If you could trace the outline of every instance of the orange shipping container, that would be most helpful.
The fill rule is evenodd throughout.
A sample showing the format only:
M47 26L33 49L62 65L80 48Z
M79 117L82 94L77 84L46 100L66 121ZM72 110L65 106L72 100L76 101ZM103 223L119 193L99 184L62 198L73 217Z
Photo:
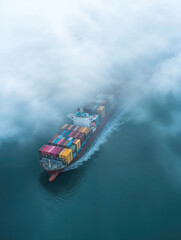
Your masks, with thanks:
M67 150L63 152L62 157L62 161L66 162L68 165L72 160L73 158L72 149L65 149Z
M62 158L63 155L66 150L66 148L64 148L59 154L59 158Z
M68 125L69 124L64 124L64 126L60 129L65 129Z
M88 127L81 127L79 130L79 132L87 134L85 135L87 136L88 135L90 130L89 129Z
M76 139L72 142L74 143L76 147L76 151L78 151L79 150L81 146L81 142L80 139Z
M67 130L72 130L75 126L76 125L72 125L72 124L68 126Z
M86 135L87 136L88 135L90 131L88 127L85 127L83 131Z

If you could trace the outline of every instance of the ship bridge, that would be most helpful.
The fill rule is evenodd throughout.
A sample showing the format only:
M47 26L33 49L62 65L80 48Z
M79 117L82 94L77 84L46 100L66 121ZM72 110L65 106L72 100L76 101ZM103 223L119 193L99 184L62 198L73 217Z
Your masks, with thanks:
M74 113L69 113L67 116L72 120L74 125L78 126L87 127L94 132L96 130L96 126L92 123L94 123L96 119L96 116L89 115L88 113L83 113L79 115L81 116L77 116L77 113L73 114Z

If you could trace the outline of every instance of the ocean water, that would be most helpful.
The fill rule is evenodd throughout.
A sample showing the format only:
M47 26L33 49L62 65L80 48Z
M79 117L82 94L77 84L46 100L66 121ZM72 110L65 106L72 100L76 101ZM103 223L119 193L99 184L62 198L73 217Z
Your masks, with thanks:
M0 171L0 184L1 188L0 207L0 240L7 240L95 240L99 239L110 240L181 240L181 130L180 119L181 102L178 97L168 95L161 98L149 98L140 106L135 107L132 111L120 107L85 156L76 164L57 178L55 182L48 182L48 176L40 167L38 161L38 148L52 136L47 134L33 138L32 142L23 146L15 141L2 143L0 147L1 164Z

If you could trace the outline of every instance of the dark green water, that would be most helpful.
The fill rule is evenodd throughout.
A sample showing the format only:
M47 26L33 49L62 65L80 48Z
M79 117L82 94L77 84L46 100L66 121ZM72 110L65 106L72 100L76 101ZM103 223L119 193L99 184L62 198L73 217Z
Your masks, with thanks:
M157 101L153 99L145 102L140 111L130 115L129 120L117 127L109 134L105 143L100 146L99 150L95 151L91 158L78 168L64 173L53 183L48 182L46 173L39 167L37 150L39 146L46 142L50 136L42 136L33 140L30 145L25 147L13 142L3 143L0 150L1 158L0 180L1 192L0 200L1 204L0 235L0 240L58 240L63 239L91 240L95 239L150 240L181 240L181 136L180 115L181 105L179 100L171 96Z

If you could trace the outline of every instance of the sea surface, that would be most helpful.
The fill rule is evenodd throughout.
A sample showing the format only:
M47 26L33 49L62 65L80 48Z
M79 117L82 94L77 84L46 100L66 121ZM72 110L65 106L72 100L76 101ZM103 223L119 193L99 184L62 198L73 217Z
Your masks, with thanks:
M70 169L62 174L53 182L48 182L48 175L40 168L38 160L38 148L50 139L54 132L34 138L26 146L14 141L4 141L0 146L0 158L1 162L0 173L0 187L1 191L0 204L0 240L115 240L181 240L181 234L181 113L181 102L179 98L171 95L149 98L141 105L129 110L120 107L85 156Z

